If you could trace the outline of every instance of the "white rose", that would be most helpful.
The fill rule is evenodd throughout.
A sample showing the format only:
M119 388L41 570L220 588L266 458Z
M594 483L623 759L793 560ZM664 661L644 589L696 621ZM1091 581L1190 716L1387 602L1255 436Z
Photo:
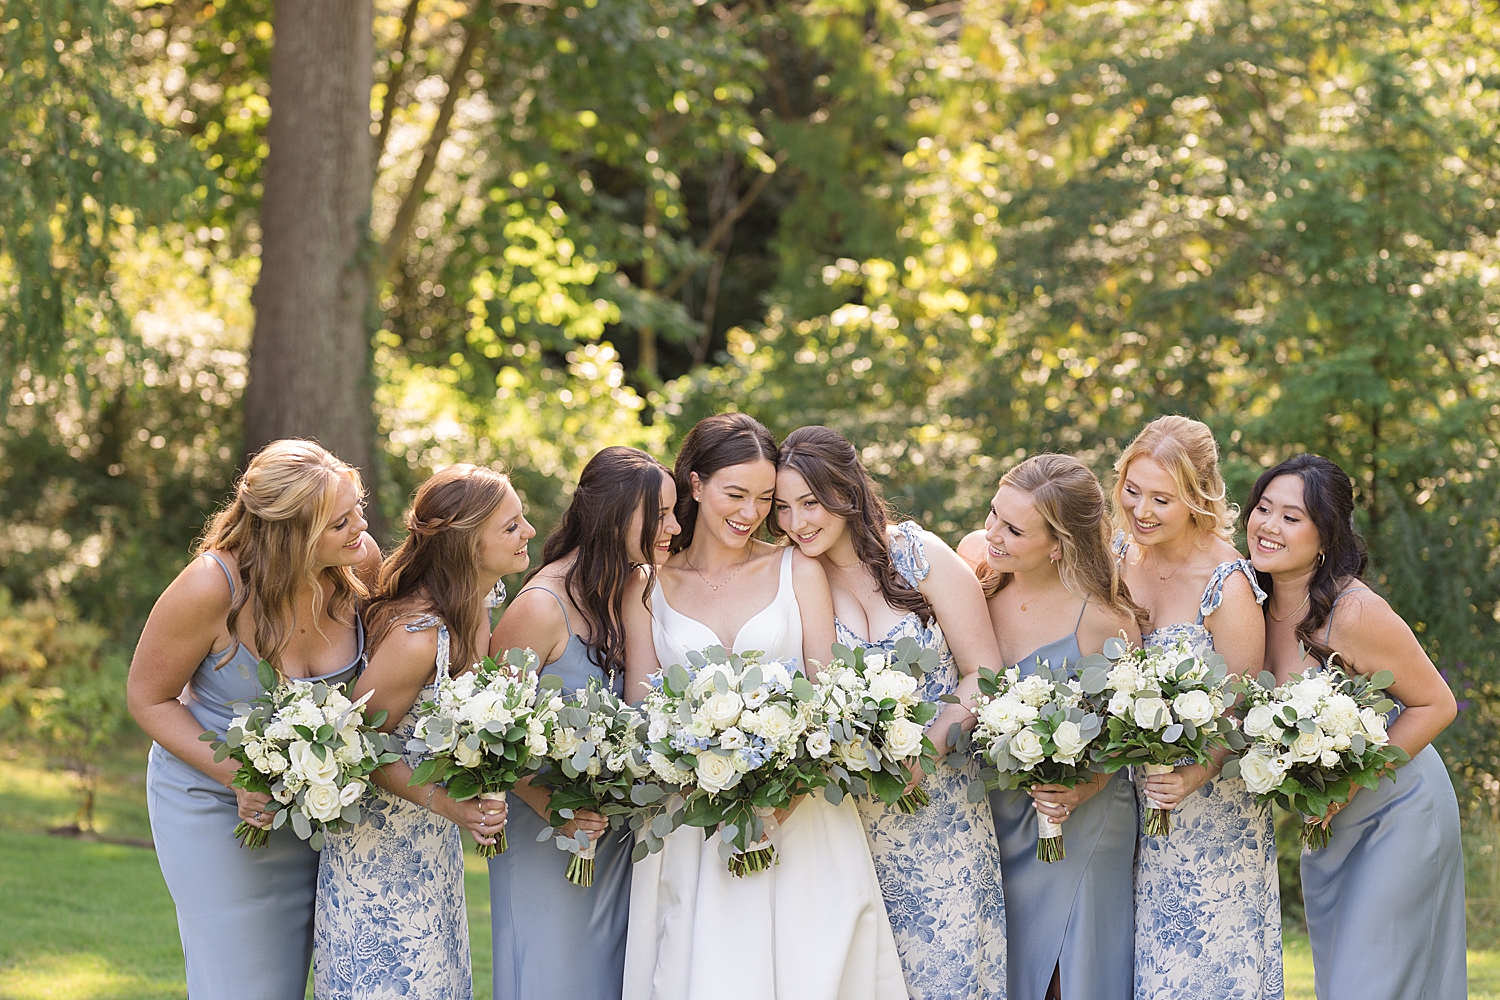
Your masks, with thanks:
M710 752L698 754L696 772L697 784L711 795L718 793L735 783L739 775L731 757Z
M1292 743L1288 754L1294 761L1303 762L1310 762L1318 760L1324 748L1324 735L1316 728L1311 732L1299 733Z
M1385 716L1369 708L1360 709L1360 719L1368 740L1375 745L1385 745L1388 741Z
M886 726L886 750L889 757L894 760L912 756L920 752L924 733L923 727L919 724L906 719L897 719Z
M1144 678L1134 664L1129 662L1120 662L1109 670L1106 676L1106 686L1113 691L1131 694L1139 692L1144 686Z
M530 753L539 756L545 754L547 750L547 742L545 734L541 733L529 733L525 740Z
M479 764L483 757L483 751L470 748L466 742L459 742L453 749L453 756L456 763L465 768L470 768Z
M1118 717L1126 717L1131 715L1133 702L1131 694L1120 689L1114 693L1109 701L1107 711L1112 715Z
M809 734L806 740L807 753L814 758L821 758L829 754L832 744L828 733L824 729Z
M688 733L696 737L705 738L711 737L714 732L714 725L700 712L694 715L693 720L687 727Z
M338 776L339 768L333 754L325 751L324 756L320 759L310 743L298 739L291 744L288 751L292 769L308 783L324 783L331 782Z
M582 745L574 730L558 728L553 731L553 744L550 754L555 759L571 758Z
M858 771L869 771L870 767L862 742L842 743L834 744L834 756L836 760L849 770Z
M327 783L315 783L310 785L304 797L302 807L309 817L326 823L338 818L342 810L339 791L334 785Z
M879 702L889 698L898 702L914 693L917 685L916 679L902 672L891 670L876 675L870 681L869 688L870 696Z
M1031 675L1018 682L1013 688L1011 693L1027 705L1036 708L1046 704L1051 699L1052 685L1048 680L1036 675Z
M1254 794L1264 794L1274 790L1281 782L1281 775L1273 770L1267 757L1255 751L1249 751L1241 758L1240 772L1248 790Z
M773 660L761 665L762 675L765 684L779 686L783 689L789 689L793 680L793 671L780 661Z
M1009 716L1002 699L996 698L985 703L980 710L979 715L980 724L992 730L1003 731L1004 724Z
M1070 721L1064 721L1057 728L1052 737L1057 749L1057 756L1074 761L1082 754L1086 744L1081 735L1081 730L1077 723Z
M724 729L733 725L739 716L744 703L736 692L713 693L704 702L700 710L701 716L716 729Z
M647 737L648 741L653 743L661 741L669 734L668 723L665 717L653 713L650 718Z
M753 769L750 753L749 749L742 749L735 752L730 758L736 771L742 774L747 773Z
M864 658L866 672L870 674L879 673L886 670L888 665L887 659L884 654L880 653L867 652Z
M747 745L747 739L744 733L737 728L731 727L722 732L719 737L719 746L724 749L739 749Z
M1323 750L1320 756L1320 762L1323 767L1328 768L1334 768L1338 766L1340 762L1340 756L1337 750L1331 748Z
M1319 705L1331 692L1331 685L1323 678L1315 676L1287 687L1284 695L1285 701L1293 706L1300 718L1315 718Z
M1191 690L1179 694L1174 700L1172 704L1178 718L1187 720L1197 727L1202 727L1214 718L1216 713L1212 699L1207 692L1199 690Z
M715 677L722 675L732 688L735 679L734 675L727 665L721 664L706 667L690 682L688 693L695 699L700 699L715 689Z
M1140 728L1152 730L1161 730L1173 723L1172 715L1166 702L1158 697L1136 698L1133 707L1133 716L1135 724Z
M762 709L757 713L760 733L766 739L777 744L785 742L793 733L793 720L780 705L772 704Z
M342 806L347 806L356 802L365 791L366 787L364 782L357 780L353 780L340 791L340 802Z
M263 768L259 768L265 773L272 774L281 774L287 770L289 763L286 757L276 751L270 751L265 755Z
M1271 734L1273 729L1277 729L1275 708L1271 705L1263 704L1252 707L1246 715L1244 730L1247 735L1257 738Z
M503 693L495 691L483 691L476 694L463 705L462 717L480 728L493 721L498 721L508 724L514 716L505 706L505 698Z
M1043 758L1044 754L1040 738L1031 729L1022 729L1010 739L1009 752L1014 757L1028 770Z

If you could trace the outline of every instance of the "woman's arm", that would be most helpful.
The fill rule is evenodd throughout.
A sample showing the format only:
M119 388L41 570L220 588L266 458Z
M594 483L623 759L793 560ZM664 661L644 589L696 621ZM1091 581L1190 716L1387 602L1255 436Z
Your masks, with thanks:
M982 590L970 566L937 536L923 530L922 539L930 569L919 589L932 607L955 659L961 680L955 692L960 704L945 704L931 725L929 734L940 758L950 749L949 733L955 724L966 730L973 726L975 717L970 707L978 688L978 668L983 667L998 671L1002 669L1001 656Z
M1265 656L1265 618L1261 606L1256 601L1250 583L1243 573L1236 571L1229 576L1223 587L1221 604L1204 622L1212 637L1214 649L1226 658L1231 674L1256 676L1262 668Z
M817 676L813 663L826 664L831 658L833 645L836 639L832 598L825 571L817 559L803 555L800 551L794 550L792 568L794 592L800 610L803 636L804 671L811 680Z
M653 621L651 611L643 602L646 596L647 573L643 569L635 574L627 587L623 602L623 623L626 639L625 698L630 704L639 705L644 699L649 690L648 678L660 669L653 636Z
M987 546L983 530L975 529L964 536L956 549L956 553L970 568L972 574L985 560L985 550Z

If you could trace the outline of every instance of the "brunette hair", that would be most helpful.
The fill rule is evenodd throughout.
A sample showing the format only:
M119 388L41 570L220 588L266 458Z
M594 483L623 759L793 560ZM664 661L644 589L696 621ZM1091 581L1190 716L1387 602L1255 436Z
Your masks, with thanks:
M1354 525L1354 499L1352 479L1335 463L1319 455L1301 453L1260 474L1251 491L1245 517L1248 534L1248 515L1260 502L1265 491L1272 481L1283 475L1296 475L1303 484L1303 506L1317 531L1323 547L1323 560L1315 566L1309 586L1309 609L1296 629L1296 634L1309 650L1324 661L1333 653L1319 634L1327 624L1338 596L1351 580L1361 580L1368 565L1366 542ZM1274 592L1274 582L1268 574L1257 571L1258 582L1269 597ZM1268 613L1271 605L1269 598L1263 606Z
M1149 621L1149 613L1133 600L1111 552L1104 491L1097 478L1079 459L1063 454L1041 454L1025 460L1004 474L999 486L1010 486L1028 494L1047 524L1050 535L1060 543L1059 575L1068 591L1081 598L1096 600L1108 609L1133 618L1143 628ZM984 562L975 569L988 598L1011 583L1012 573L997 574Z
M1112 494L1115 528L1129 535L1122 500L1126 473L1131 462L1142 457L1150 458L1162 465L1174 481L1178 497L1189 507L1193 528L1232 542L1237 509L1227 501L1227 490L1219 468L1219 450L1211 430L1202 422L1180 415L1166 415L1153 420L1144 427L1122 453L1114 465L1116 479Z
M249 613L256 654L280 671L280 660L293 635L296 622L295 601L299 586L311 587L313 624L318 629L324 595L319 577L332 581L333 591L327 606L332 619L353 627L358 603L368 592L351 566L313 568L320 535L331 525L339 485L346 481L353 484L357 500L365 495L359 472L311 440L283 439L268 444L253 457L235 485L233 498L211 518L197 546L197 554L219 549L234 554L240 579L227 616L228 632L237 643L242 640L244 614Z
M569 598L587 620L590 643L598 651L602 668L623 670L625 663L625 635L623 625L623 600L633 569L629 553L628 524L637 509L643 514L638 544L649 559L645 565L648 578L642 602L648 599L656 568L651 558L659 525L661 487L672 474L652 456L634 447L612 446L599 451L585 466L570 503L559 524L545 542L541 566L526 577L528 581L545 566L573 554L575 559L563 578Z
M483 527L513 489L507 476L490 468L458 463L433 475L419 487L404 519L409 534L382 565L377 590L366 612L367 633L371 654L402 618L430 611L443 621L450 631L450 672L476 663L483 654L475 645L475 637L487 614L479 573Z
M838 432L823 426L805 426L792 432L782 443L777 461L778 467L791 468L801 475L820 505L848 524L855 552L874 577L888 606L918 615L924 626L929 625L935 615L927 599L895 570L891 557L887 531L891 515L879 488L860 461L852 444ZM767 525L773 536L785 537L774 512Z
M673 472L678 493L675 514L681 530L671 546L674 553L687 548L693 539L699 505L692 495L691 474L696 473L703 482L722 469L762 459L775 464L777 457L777 447L773 436L762 423L743 413L732 412L714 415L699 421L687 435L678 453Z

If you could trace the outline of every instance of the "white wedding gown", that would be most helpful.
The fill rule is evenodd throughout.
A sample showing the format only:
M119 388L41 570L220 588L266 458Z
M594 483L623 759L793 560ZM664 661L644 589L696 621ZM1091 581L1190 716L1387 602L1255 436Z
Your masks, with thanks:
M662 851L639 862L633 875L623 1000L905 1000L907 994L897 951L860 817L850 798L835 808L819 792L805 797L773 837L779 860L768 870L739 878L730 874L718 853L719 837L685 826L668 837ZM733 652L759 650L780 661L802 660L801 615L792 589L791 548L783 556L778 593L772 603L745 623L735 640ZM654 645L662 667L686 661L686 651L722 644L711 629L669 606L658 583L652 595Z

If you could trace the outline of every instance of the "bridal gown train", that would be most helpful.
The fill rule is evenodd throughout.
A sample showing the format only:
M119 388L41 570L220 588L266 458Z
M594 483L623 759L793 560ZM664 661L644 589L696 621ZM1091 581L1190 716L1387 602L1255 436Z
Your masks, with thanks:
M860 817L851 798L834 807L819 793L806 797L774 836L778 860L769 870L740 878L730 875L718 852L719 835L685 826L668 837L662 851L641 861L634 872L625 967L624 1000L834 1000L905 1000L907 995L896 947ZM774 601L740 628L733 652L757 650L782 661L802 658L802 628L791 580L791 548L782 557L779 588ZM659 583L652 593L654 643L662 667L685 661L688 650L721 645L713 630L668 606Z

